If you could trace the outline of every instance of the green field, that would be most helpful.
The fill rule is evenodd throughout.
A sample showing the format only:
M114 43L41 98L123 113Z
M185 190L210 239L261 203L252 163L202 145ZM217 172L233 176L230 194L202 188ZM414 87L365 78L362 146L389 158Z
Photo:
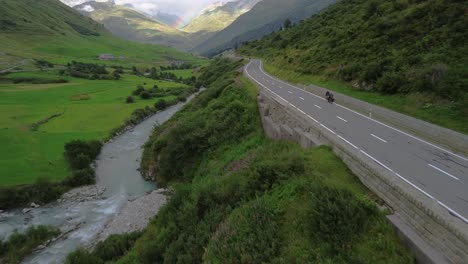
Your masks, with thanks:
M169 70L164 72L169 72L174 74L178 77L180 77L185 78L183 79L189 78L194 75L197 76L198 74L193 72L193 69L188 69L184 70Z
M131 42L115 37L101 25L56 0L26 1L0 0L1 7L0 12L0 44L0 72L4 70L27 70L28 72L11 73L5 76L0 75L0 141L2 145L0 152L0 187L33 183L38 177L46 177L54 181L60 181L70 173L63 157L64 143L73 139L103 139L109 136L111 130L122 125L135 109L153 105L157 99L143 100L134 96L135 103L126 105L125 101L137 85L147 83L144 88L152 88L155 83L161 88L170 88L184 86L174 82L157 81L125 73L119 81L79 79L65 76L57 76L57 71L72 61L123 67L128 73L134 65L140 70L182 62L195 66L204 65L207 61L171 48ZM12 83L14 78L35 78L41 81L64 79L67 83L44 84ZM45 60L54 64L53 71L39 71L34 61L39 59ZM49 118L58 115L36 129L31 129L32 124ZM112 54L114 58L102 62L98 57L102 54ZM109 73L114 71L108 67Z
M124 75L120 81L109 81L105 80L93 81L68 77L69 83L59 84L24 84L0 83L0 141L2 145L0 152L0 186L8 186L31 183L39 177L46 177L52 180L60 180L67 176L69 172L63 156L63 149L64 143L73 139L103 139L107 137L112 129L122 124L124 120L128 118L135 109L153 105L157 99L143 100L135 96L135 104L125 104L125 98L130 95L137 85L146 83L145 87L150 88L155 84L162 88L180 87L185 85L172 82L162 81L156 81L131 75ZM16 73L6 77L28 77L57 78L54 72L34 72L32 73ZM40 126L37 131L31 131L31 125L56 113L63 114Z

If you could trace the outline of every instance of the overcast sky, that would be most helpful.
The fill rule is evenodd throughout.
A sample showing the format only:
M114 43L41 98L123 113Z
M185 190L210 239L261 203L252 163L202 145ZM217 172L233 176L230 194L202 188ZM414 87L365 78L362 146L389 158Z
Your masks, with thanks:
M218 2L226 2L226 0L114 0L118 4L132 4L137 10L148 13L154 13L158 11L158 10L167 13L175 14L185 19L186 19L199 13L203 9L207 6L213 3ZM62 0L62 1L72 6L74 5L84 3L90 0ZM105 2L108 0L95 0L101 2Z

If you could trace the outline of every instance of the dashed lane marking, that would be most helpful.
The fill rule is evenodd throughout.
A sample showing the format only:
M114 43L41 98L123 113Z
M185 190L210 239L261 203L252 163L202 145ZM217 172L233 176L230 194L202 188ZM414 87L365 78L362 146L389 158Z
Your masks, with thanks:
M371 134L371 136L385 143L387 143L387 141L373 134Z
M443 173L452 178L456 180L459 180L459 178L454 176L451 174L431 164L428 164L429 166L438 171Z

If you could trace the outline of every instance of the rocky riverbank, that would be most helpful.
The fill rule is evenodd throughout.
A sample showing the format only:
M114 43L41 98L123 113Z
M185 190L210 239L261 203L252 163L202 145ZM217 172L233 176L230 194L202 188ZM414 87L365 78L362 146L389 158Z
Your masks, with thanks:
M96 242L104 240L109 236L113 234L120 234L143 230L148 224L151 218L156 215L162 206L166 204L169 192L164 189L159 189L137 199L128 201L120 211L119 213L114 216L112 220L109 221L105 227L99 234L96 240Z

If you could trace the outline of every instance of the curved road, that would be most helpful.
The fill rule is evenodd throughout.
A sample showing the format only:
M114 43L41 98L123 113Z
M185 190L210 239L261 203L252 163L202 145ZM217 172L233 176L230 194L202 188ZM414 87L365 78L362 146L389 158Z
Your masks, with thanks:
M433 144L349 109L338 104L330 104L324 99L271 76L264 72L261 61L252 59L245 69L246 75L255 82L297 110L335 135L373 160L385 169L390 171L396 176L429 198L437 201L439 205L450 211L454 215L468 224L468 158L451 152Z

